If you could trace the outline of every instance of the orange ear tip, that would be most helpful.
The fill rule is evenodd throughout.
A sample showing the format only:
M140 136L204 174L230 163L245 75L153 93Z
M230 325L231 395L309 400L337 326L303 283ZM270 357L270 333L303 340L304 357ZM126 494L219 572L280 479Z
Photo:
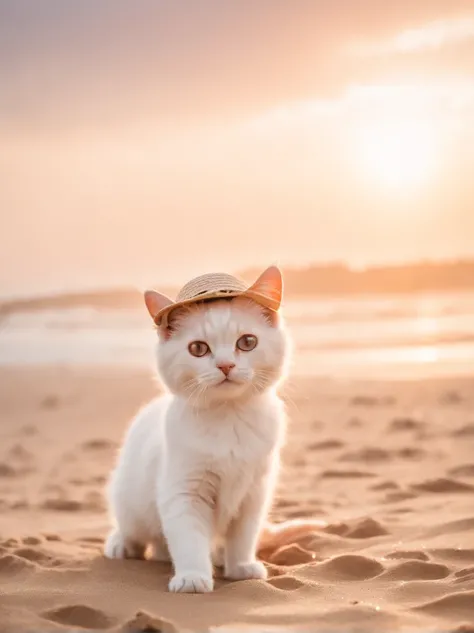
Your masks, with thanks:
M266 268L265 272L272 272L276 273L281 274L281 271L278 265L274 264L273 264Z
M281 269L276 265L273 265L268 268L266 272L271 274L279 278L280 282L281 284L282 282L282 278L283 278Z

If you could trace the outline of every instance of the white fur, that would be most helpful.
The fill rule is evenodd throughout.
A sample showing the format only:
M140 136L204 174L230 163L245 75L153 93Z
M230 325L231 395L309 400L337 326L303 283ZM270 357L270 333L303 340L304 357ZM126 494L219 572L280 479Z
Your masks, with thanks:
M213 589L212 563L224 562L224 575L230 579L266 578L266 568L256 558L257 545L270 505L279 463L279 451L284 435L284 407L276 392L277 383L283 374L288 344L281 322L271 323L260 307L250 301L239 298L229 301L219 301L193 307L180 317L170 337L160 336L157 353L159 373L170 393L152 401L135 418L125 438L109 488L110 507L116 527L108 537L104 553L109 558L144 557L146 547L151 547L151 557L157 560L172 560L175 574L169 584L169 591L188 592L207 592ZM248 353L236 349L236 341L243 333L258 336L258 346ZM188 350L189 342L206 341L212 353L200 358L193 357ZM230 381L222 384L223 376L218 363L236 363L229 375Z

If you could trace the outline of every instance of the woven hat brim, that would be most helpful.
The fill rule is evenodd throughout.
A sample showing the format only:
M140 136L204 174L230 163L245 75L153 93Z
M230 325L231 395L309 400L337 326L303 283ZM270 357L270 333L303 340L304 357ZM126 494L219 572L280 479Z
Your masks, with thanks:
M280 302L274 299L248 289L240 291L208 291L191 298L175 302L159 311L155 316L154 321L156 325L167 325L167 319L170 313L176 309L183 306L200 303L204 301L242 297L247 297L263 307L277 312L280 306Z

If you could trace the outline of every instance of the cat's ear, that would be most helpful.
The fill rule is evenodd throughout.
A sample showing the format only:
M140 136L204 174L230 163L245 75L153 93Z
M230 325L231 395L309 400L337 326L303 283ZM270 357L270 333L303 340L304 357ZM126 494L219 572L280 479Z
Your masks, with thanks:
M149 313L153 320L155 320L156 316L162 309L166 308L174 303L173 301L164 295L157 292L153 290L145 290L144 297L145 303Z
M280 306L282 298L283 282L281 272L277 266L271 266L264 271L249 289L249 290L269 298L274 302L274 309L277 310Z

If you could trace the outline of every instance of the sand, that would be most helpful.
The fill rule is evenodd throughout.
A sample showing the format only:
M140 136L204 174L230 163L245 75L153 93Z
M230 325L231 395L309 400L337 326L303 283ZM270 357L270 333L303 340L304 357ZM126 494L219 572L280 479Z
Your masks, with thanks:
M374 630L474 631L474 380L459 380L371 383L322 380L297 381L285 390L291 419L273 520L313 516L327 524L275 550L262 551L270 572L270 581L218 582L215 593L204 595L175 595L165 591L171 568L154 562L105 560L100 553L108 522L102 493L126 423L138 407L157 391L151 376L139 371L58 368L2 369L0 378L0 631L108 630L112 631L241 630L244 626L254 630L369 631Z

